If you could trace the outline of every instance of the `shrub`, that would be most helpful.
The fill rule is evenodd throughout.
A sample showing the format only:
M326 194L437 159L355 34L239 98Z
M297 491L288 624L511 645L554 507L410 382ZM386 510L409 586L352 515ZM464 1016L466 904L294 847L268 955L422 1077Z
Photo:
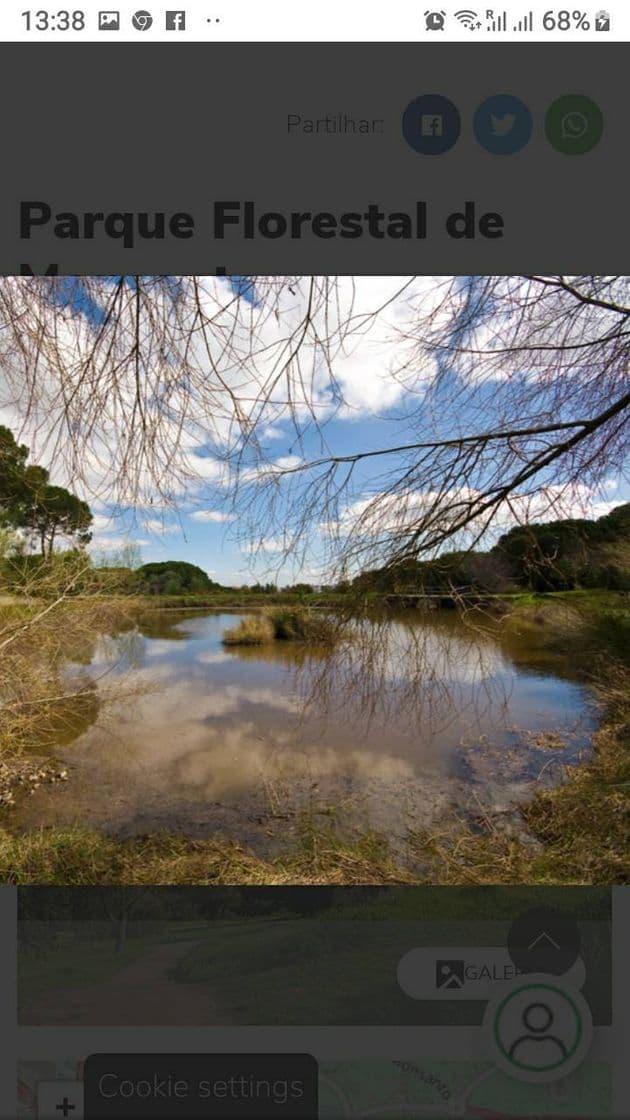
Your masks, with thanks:
M333 619L325 615L296 606L279 606L269 610L266 616L270 619L274 632L274 636L277 640L307 642L313 644L332 644L337 638L338 626Z
M206 593L220 587L208 577L207 573L195 565L182 561L165 561L145 564L138 568L134 576L135 589L139 594L173 595L183 593Z
M338 625L333 619L300 607L286 606L277 606L269 609L258 615L245 618L235 627L224 632L223 643L229 645L259 645L275 640L308 643L314 645L332 645L338 637Z
M227 645L262 645L274 640L275 635L272 623L267 616L263 614L242 619L237 626L224 632L223 643Z
M54 553L49 559L38 555L16 555L0 561L0 589L16 594L41 598L55 598L84 593L92 589L94 582L94 574L89 555L81 550L69 550L64 552Z

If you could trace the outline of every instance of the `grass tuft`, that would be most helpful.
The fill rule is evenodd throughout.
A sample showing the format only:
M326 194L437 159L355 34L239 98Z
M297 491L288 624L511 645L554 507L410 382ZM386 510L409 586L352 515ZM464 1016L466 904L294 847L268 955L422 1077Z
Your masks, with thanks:
M275 635L272 623L266 614L245 617L234 627L225 631L222 640L225 645L235 645L254 646L266 644L274 640Z
M331 646L336 643L340 632L340 623L327 615L298 606L276 606L268 609L258 615L250 616L244 619L235 627L224 632L223 643L227 645L261 645L275 640L306 643L321 646Z
M315 836L312 828L284 853L270 860L261 859L229 839L218 838L197 840L161 833L125 840L82 828L63 829L57 828L17 834L0 829L0 882L13 885L31 884L75 886L98 885L237 885L400 884L414 882L410 876L395 865L384 841L374 834L366 833L355 838L341 839L332 827L322 827Z

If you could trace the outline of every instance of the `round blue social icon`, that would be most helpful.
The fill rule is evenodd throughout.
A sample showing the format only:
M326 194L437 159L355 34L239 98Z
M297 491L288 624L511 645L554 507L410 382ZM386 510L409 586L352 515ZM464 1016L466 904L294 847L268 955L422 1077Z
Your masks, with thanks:
M491 96L483 101L474 114L473 127L475 136L479 144L489 152L499 155L512 154L522 149L528 142L532 134L533 120L529 108L517 97L507 94Z
M461 128L460 114L454 104L445 97L437 94L426 94L418 97L411 101L404 112L402 120L402 130L404 138L413 149L421 154L430 155L439 155L449 150L457 142Z

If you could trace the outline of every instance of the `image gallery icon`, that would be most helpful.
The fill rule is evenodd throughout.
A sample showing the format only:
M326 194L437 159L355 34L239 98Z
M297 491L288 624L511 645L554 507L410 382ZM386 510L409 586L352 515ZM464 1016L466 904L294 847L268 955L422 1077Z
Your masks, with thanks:
M436 963L436 988L448 990L459 990L463 989L465 981L465 962L462 960L438 960Z
M185 31L186 27L186 13L182 10L178 10L176 11L167 11L165 18L165 26L167 31Z
M99 31L120 31L120 11L100 11L98 14L98 27Z

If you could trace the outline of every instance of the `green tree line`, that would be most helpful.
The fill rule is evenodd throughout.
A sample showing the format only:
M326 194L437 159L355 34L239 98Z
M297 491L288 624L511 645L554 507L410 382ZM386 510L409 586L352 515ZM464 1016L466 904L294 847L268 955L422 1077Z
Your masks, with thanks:
M573 590L583 588L604 588L614 590L630 590L630 502L597 519L567 519L515 526L502 535L490 551L450 551L428 561L411 560L362 573L352 581L355 590L396 594L449 591L453 589L500 593L523 590L541 592Z
M65 488L51 484L48 469L28 462L29 448L17 442L12 432L6 427L0 425L0 528L20 532L15 541L34 543L44 559L51 560L56 542L60 539L69 540L81 547L87 545L91 539L92 514L87 503Z

